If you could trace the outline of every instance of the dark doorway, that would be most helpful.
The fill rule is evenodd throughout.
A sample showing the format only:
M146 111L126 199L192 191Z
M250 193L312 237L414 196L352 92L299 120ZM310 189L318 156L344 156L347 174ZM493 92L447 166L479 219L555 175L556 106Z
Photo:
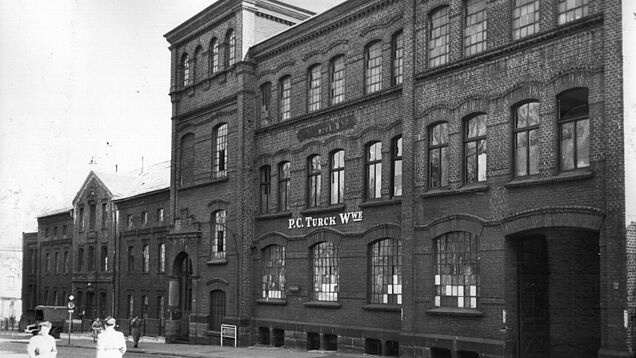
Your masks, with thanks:
M188 339L189 335L189 320L192 307L192 278L193 270L192 261L186 253L182 252L176 258L174 262L173 272L178 277L179 297L179 307L181 319L181 325L179 335L181 339Z
M549 299L549 275L547 242L544 236L533 236L521 240L518 261L518 291L519 333L519 358L550 358L550 322Z

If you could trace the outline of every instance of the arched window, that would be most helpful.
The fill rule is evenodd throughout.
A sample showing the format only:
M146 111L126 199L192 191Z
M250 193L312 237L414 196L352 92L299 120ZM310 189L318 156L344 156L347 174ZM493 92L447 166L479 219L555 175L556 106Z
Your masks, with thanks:
M313 299L319 301L337 301L339 289L338 287L339 279L338 254L338 249L332 242L322 242L313 246L311 251L312 255L313 289Z
M181 82L182 87L186 87L190 85L191 78L190 67L190 62L187 53L184 53L181 58L180 66Z
M220 331L223 320L226 313L226 295L224 291L220 290L214 290L210 292L210 299L208 321L208 329L214 331Z
M226 68L233 65L235 63L236 53L236 41L235 34L234 30L230 29L226 34L225 40L226 46L225 62Z
M219 46L217 38L213 38L211 41L210 46L210 67L211 73L215 73L219 71Z
M443 122L435 125L429 129L429 141L428 145L429 163L429 187L432 188L446 187L449 183L448 176L449 172L448 153L448 144L447 123Z
M270 167L266 165L260 168L260 213L269 213L269 199L271 190Z
M194 134L188 133L182 137L180 145L180 172L179 180L180 186L193 185L195 152L194 151Z
M375 142L367 145L366 156L366 181L367 185L366 196L367 199L376 199L381 198L382 170L382 142Z
M321 199L321 155L314 155L309 158L307 163L308 167L307 169L308 177L308 186L307 184L308 191L307 195L308 203L307 207L316 207L320 205Z
M279 84L279 117L281 121L287 120L291 118L291 76L285 76L280 79Z
M344 202L344 171L345 167L344 154L344 150L338 150L331 153L330 160L330 204L336 204Z
M403 34L402 29L393 35L392 38L391 52L392 56L392 84L397 85L402 84L403 80L403 67L404 55Z
M308 72L308 112L314 111L320 109L320 103L321 95L320 91L321 87L321 66L318 64L311 67Z
M561 170L570 170L580 168L589 167L590 163L590 127L588 97L588 88L575 88L561 93L557 96L559 113L558 124L559 128L560 150L560 166Z
M270 245L265 248L262 253L262 299L285 299L285 247L278 245Z
M468 57L477 54L486 50L487 38L487 0L466 0L465 5L464 43L464 55Z
M429 67L434 67L446 64L448 62L449 48L449 34L450 26L449 22L448 5L437 9L430 13L429 20Z
M465 175L465 183L481 182L486 180L487 160L487 143L486 136L487 132L486 123L487 116L483 113L469 118L465 121L464 136L464 153L465 161L464 165Z
M514 147L515 169L515 176L519 176L534 175L539 173L539 158L540 154L539 141L539 102L529 102L516 106L514 113Z
M211 249L211 259L224 259L226 256L226 233L227 229L226 224L226 212L223 210L219 210L212 214L213 216L213 227Z
M375 41L365 47L365 93L372 93L380 90L382 81L382 45L380 41Z
M194 82L195 82L203 78L204 74L205 73L203 68L204 64L202 60L202 54L203 50L201 46L197 46L194 53L193 76L192 75Z
M213 161L214 159L213 168L213 178L221 178L227 176L227 124L221 124L214 129L214 140Z
M435 274L434 281L436 291L434 301L436 307L471 308L477 308L478 285L477 274L477 240L470 233L464 232L451 232L435 239L434 241L435 259Z
M279 211L288 211L289 207L290 183L290 162L286 161L279 164L278 171L278 183L279 199L278 201Z
M371 245L369 259L371 295L370 300L371 303L395 304L402 304L402 246L400 241L393 239L383 239L375 242Z
M345 59L343 55L335 57L330 61L330 104L334 105L343 102L345 99Z

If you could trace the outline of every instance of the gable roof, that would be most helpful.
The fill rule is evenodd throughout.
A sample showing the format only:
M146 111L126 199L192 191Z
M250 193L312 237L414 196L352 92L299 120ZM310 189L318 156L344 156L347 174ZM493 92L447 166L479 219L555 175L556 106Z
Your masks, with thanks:
M129 198L143 194L169 188L170 186L170 179L171 161L166 161L152 165L145 171L137 176L129 187L124 195L120 197L120 199Z

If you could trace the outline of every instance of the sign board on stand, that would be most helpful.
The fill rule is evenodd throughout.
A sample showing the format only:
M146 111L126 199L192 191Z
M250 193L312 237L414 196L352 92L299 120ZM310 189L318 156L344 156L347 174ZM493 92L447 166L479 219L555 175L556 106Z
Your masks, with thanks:
M237 326L233 325L222 324L221 327L221 346L223 346L223 338L225 337L234 339L234 343L235 349L237 346Z

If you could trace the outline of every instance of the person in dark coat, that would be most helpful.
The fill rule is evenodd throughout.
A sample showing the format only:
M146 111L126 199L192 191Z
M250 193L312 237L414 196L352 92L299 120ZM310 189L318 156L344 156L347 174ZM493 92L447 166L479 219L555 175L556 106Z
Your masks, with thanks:
M132 320L130 325L131 327L131 332L133 337L134 343L134 348L138 347L138 343L140 339L141 333L142 322L144 321L137 316L134 316Z

